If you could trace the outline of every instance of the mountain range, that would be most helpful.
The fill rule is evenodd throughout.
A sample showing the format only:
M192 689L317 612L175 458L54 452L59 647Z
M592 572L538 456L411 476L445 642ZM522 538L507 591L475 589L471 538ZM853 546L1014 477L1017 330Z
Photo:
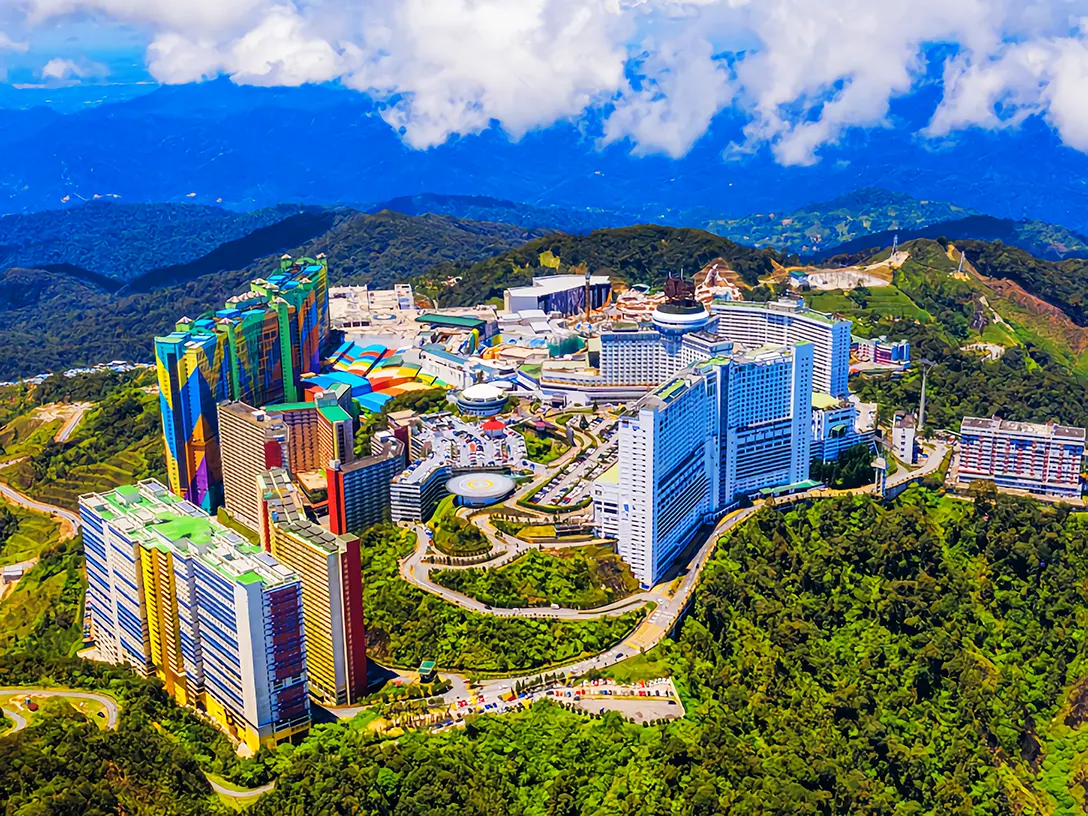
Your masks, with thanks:
M1088 323L1088 243L1076 232L1041 222L994 218L950 203L917 201L901 194L868 188L787 214L769 213L713 223L720 235L701 229L654 225L628 226L619 212L534 206L488 197L427 194L375 204L368 213L348 208L286 203L246 213L192 203L143 205L103 200L65 209L0 217L0 380L116 358L151 359L151 339L184 315L193 316L214 307L275 266L281 253L327 254L334 283L370 283L382 287L406 279L451 306L500 298L503 288L551 271L540 266L539 256L546 251L561 259L561 269L580 271L584 265L630 283L660 284L669 274L694 272L714 258L723 258L757 297L773 296L782 279L777 270L806 261L831 267L870 262L896 237L904 245L955 247L966 252L972 285L950 287L945 275L913 274L914 262L876 297L872 309L840 295L814 293L814 306L852 316L875 332L884 317L915 320L927 314L949 331L949 344L969 343L961 328L976 321L981 297L1015 330L1006 339L1047 349L1052 359L1078 372L1088 346L1080 328ZM815 244L819 254L800 257Z
M682 159L633 155L627 143L602 144L599 119L559 124L512 141L496 127L423 151L409 149L378 115L367 96L332 87L266 88L239 86L222 79L197 85L163 87L145 95L65 113L39 108L0 110L0 212L32 212L102 196L115 196L128 203L189 201L248 211L290 202L368 210L381 201L427 193L481 196L567 210L618 213L624 222L700 226L710 221L744 218L749 213L791 212L814 201L827 200L873 184L924 201L952 201L964 209L1011 219L1036 219L1088 232L1084 190L1078 183L1057 181L1088 176L1088 157L1065 147L1043 121L1030 117L1015 128L994 131L970 130L939 143L914 137L936 107L936 89L927 87L894 101L888 117L897 127L848 133L812 166L780 166L766 148L745 154L729 147L743 140L744 120L729 111L714 118L707 132Z

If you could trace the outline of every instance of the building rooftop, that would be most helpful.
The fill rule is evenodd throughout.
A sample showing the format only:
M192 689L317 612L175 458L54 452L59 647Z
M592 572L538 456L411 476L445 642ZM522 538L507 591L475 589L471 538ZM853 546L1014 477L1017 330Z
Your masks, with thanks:
M157 549L174 552L183 557L194 559L213 569L228 580L244 583L261 582L270 588L298 581L297 576L259 548L205 514L196 506L171 494L164 485L154 480L146 480L134 485L126 485L105 493L86 494L80 497L80 505L89 508L132 541L147 549Z
M540 296L564 291L586 285L584 275L548 275L550 276L534 277L532 286L514 287L507 290L512 296ZM610 278L606 276L592 275L590 281L590 285L599 285L610 284Z
M901 428L910 429L915 427L916 419L914 415L910 413L898 412L894 415L893 422L893 426Z
M827 393L814 391L812 395L812 408L818 410L827 410L842 406L849 401L844 400Z
M442 345L433 343L423 346L422 351L426 352L459 365L463 365L468 362L467 358L450 352Z
M351 422L352 419L350 414L337 404L331 404L329 405L323 405L318 407L318 411L328 422Z
M447 461L445 456L433 453L426 458L413 463L393 479L394 484L420 484L424 483L433 476L435 472L446 467Z
M312 402L290 402L264 406L264 410L268 412L284 412L316 409L316 404Z
M487 383L478 383L465 388L460 394L461 398L470 402L491 402L506 399L507 393L494 385Z
M961 422L961 432L974 431L988 431L1072 441L1084 442L1086 438L1086 432L1084 428L1059 425L1055 423L1033 423L1003 420L997 417L988 418L964 417Z
M306 519L298 519L279 524L278 527L306 541L314 547L327 553L335 553L344 551L349 541L347 537L339 536L320 526Z
M467 316L457 315L450 315L430 313L425 313L415 318L415 322L436 326L442 326L469 329L481 328L486 324L486 320Z
M802 300L781 299L777 301L764 302L746 301L729 301L715 300L711 307L711 312L720 312L739 309L756 310L789 314L817 321L829 325L844 323L850 324L851 321L816 311L805 306Z
M249 423L259 427L284 428L282 421L279 417L272 416L264 409L259 409L237 400L236 402L223 402L218 406L223 413L227 413Z

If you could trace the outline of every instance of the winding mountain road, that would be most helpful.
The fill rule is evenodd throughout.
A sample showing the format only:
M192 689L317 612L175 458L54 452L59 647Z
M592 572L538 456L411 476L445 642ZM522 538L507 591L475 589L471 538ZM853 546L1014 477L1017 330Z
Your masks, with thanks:
M120 708L117 701L108 695L91 692L83 692L71 690L30 687L7 687L0 689L0 696L35 697L56 697L92 701L100 704L106 709L107 719L107 727L113 729L117 727ZM27 726L27 719L9 707L4 707L4 713L16 722L16 726L7 732L6 736L21 730Z
M74 537L81 527L81 520L78 514L63 508L34 499L24 494L7 484L0 481L0 497L11 503L58 519L62 526L62 539L68 539ZM0 464L1 470L23 460L18 458Z

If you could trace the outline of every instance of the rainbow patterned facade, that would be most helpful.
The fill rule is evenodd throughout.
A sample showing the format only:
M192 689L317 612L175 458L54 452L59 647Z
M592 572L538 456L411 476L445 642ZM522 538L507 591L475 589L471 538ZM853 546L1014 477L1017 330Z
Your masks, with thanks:
M293 260L285 255L279 273L251 282L249 292L230 299L223 309L179 321L173 333L155 340L161 410L170 490L208 512L223 504L223 487L216 405L225 399L256 405L298 400L301 377L320 371L321 349L328 336L329 322L327 265L324 257Z
M389 399L408 392L426 390L447 385L432 376L421 372L419 364L405 363L395 351L379 344L363 345L347 340L326 360L327 372L317 377L308 377L303 381L307 389L327 389L339 383L350 386L352 395L362 408L371 412L379 412Z

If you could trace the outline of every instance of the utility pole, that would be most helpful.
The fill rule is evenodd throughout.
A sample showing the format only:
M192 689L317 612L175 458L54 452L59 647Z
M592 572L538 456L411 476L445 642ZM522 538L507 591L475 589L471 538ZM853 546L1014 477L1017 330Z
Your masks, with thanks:
M926 399L926 391L928 370L937 363L934 361L923 359L919 360L922 367L922 384L917 427L917 433L920 438L923 432L925 415Z

